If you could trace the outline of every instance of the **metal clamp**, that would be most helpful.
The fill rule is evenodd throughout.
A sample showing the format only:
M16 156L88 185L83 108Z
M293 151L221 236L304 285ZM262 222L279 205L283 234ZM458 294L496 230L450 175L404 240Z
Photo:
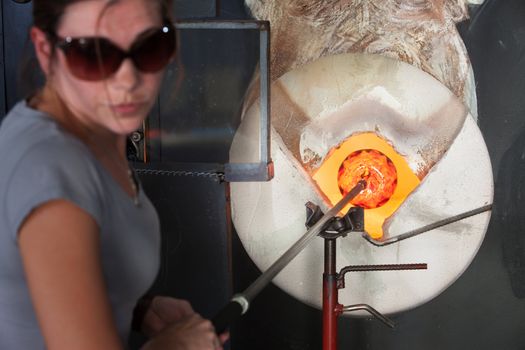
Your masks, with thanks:
M347 213L342 217L333 217L325 226L319 234L320 237L335 239L339 237L346 237L349 232L362 232L364 228L364 210L360 207L351 207ZM311 202L306 202L306 227L308 228L314 225L323 215L323 213L319 207Z

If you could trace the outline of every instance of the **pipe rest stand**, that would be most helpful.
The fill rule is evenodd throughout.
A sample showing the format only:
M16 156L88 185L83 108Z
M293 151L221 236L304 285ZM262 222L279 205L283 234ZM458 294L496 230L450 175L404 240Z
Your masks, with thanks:
M345 276L347 272L374 271L411 270L427 269L427 264L401 264L346 266L338 273L336 271L336 240L340 237L345 237L352 232L364 232L364 210L360 207L353 207L342 217L333 217L318 234L325 240L324 257L323 290L323 301L322 305L323 319L323 350L337 350L337 319L342 313L360 310L366 311L389 327L393 328L395 323L367 304L359 304L347 306L341 305L338 301L338 290L345 288ZM306 213L307 215L306 226L311 227L324 215L318 206L310 202L306 204Z
M305 248L307 244L319 234L327 224L331 222L336 215L354 198L363 190L366 188L366 181L360 180L345 196L321 217L316 217L316 221L299 240L298 240L268 268L242 293L234 295L230 302L218 312L212 320L215 329L218 334L222 333L227 327L230 324L238 318L248 310L250 303L267 284L298 254Z

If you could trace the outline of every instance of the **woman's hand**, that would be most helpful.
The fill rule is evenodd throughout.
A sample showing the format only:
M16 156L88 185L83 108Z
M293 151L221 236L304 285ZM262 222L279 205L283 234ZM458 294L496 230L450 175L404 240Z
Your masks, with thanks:
M141 350L163 350L167 349L178 350L223 350L222 344L228 338L218 339L211 321L203 319L200 315L194 313L190 316L188 316L177 322L167 327L144 345Z
M164 296L155 296L152 300L149 308L145 313L142 325L142 331L147 335L151 337L155 336L171 324L181 321L183 319L195 314L195 312L188 301Z

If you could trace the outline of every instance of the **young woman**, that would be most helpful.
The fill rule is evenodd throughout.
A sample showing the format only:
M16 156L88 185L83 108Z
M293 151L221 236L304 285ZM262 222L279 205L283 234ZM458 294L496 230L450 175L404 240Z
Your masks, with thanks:
M0 349L101 350L124 349L131 325L133 311L138 299L150 288L159 267L159 225L155 210L132 175L125 154L126 135L139 128L154 103L165 68L175 54L175 32L170 20L171 0L33 0L34 25L30 33L40 67L46 78L44 87L27 99L18 103L5 118L0 129L0 273ZM141 328L152 337L143 349L181 349L188 350L220 349L227 336L217 337L210 322L197 315L185 301L157 296L146 311Z

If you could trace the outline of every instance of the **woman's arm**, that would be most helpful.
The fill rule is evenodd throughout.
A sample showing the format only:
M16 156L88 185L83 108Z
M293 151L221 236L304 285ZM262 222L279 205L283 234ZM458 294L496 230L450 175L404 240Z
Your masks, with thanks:
M119 350L123 348L115 326L104 282L100 259L99 229L95 221L84 211L70 202L63 200L55 200L42 205L30 213L19 230L19 246L33 303L44 339L49 350L94 350Z
M48 350L122 350L124 347L120 340L114 323L101 268L99 252L99 229L95 221L84 211L68 201L56 200L40 206L29 215L19 230L19 243L29 288L42 333ZM154 350L176 349L181 350L222 350L221 341L216 336L211 322L194 313L190 315L182 315L180 320L168 326L162 321L163 330L147 343L143 349Z

